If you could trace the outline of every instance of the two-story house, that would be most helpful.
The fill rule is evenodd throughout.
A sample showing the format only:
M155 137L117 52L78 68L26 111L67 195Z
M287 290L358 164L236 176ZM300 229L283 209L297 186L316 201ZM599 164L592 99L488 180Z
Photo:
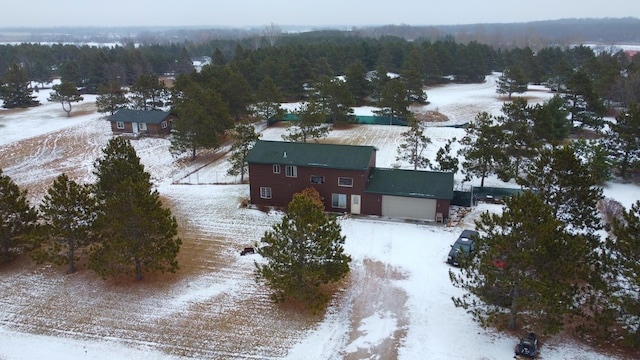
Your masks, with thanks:
M376 148L372 146L362 146L271 141L258 141L248 155L250 186L250 200L252 204L279 207L285 207L291 201L294 194L308 187L314 187L324 199L324 203L326 211L423 220L438 220L449 217L449 209L453 193L453 173L376 168Z

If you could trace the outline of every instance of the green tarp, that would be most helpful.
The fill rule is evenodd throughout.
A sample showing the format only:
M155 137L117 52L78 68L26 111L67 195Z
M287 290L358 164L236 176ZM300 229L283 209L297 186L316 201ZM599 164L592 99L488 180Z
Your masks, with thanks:
M389 125L394 125L407 126L407 121L401 118L385 116L359 116L355 116L355 123L362 124ZM279 121L297 121L298 117L293 114L286 114L280 118L272 118L267 121L269 125L273 124ZM327 119L326 123L331 123L331 119Z

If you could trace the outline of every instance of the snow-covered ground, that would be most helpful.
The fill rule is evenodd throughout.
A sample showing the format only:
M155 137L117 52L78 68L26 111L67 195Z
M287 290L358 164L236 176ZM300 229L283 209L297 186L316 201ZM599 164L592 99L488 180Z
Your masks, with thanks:
M451 268L443 261L451 245L463 228L473 226L473 220L484 211L499 211L497 205L480 204L456 226L421 224L388 219L344 217L340 222L346 239L345 250L353 258L351 274L338 291L326 313L319 317L303 316L270 303L266 291L255 283L252 275L254 256L241 257L236 250L259 239L263 232L280 219L280 214L239 207L240 200L248 197L248 185L209 185L235 181L224 176L228 165L223 158L207 166L175 160L169 153L167 139L143 139L132 142L148 171L179 220L185 242L181 256L198 258L198 262L186 261L178 275L126 286L96 278L86 268L78 274L64 276L57 267L30 265L25 268L0 269L0 359L181 359L185 358L264 359L511 359L516 337L478 326L467 313L453 306L451 298L462 293L450 284L448 272ZM109 124L93 112L67 117L58 104L46 104L46 94L40 93L44 106L14 111L0 110L0 167L21 186L29 189L34 202L61 171L73 171L77 180L91 181L91 164L110 137ZM442 125L466 123L482 110L499 116L501 103L495 92L495 76L490 76L485 84L449 85L426 90L431 103L425 108L446 114L450 120ZM404 128L387 126L362 126L332 131L330 141L378 146L377 166L388 167L394 165L398 138ZM545 338L541 351L544 359L613 359L612 355L560 337ZM640 187L611 183L605 189L605 196L620 200L627 207L640 198ZM428 127L426 133L432 139L431 156L451 137L461 138L465 131L448 126ZM538 87L525 94L532 101L542 101L552 95ZM284 129L276 126L263 131L263 139L280 140ZM91 109L93 98L87 96L78 108ZM493 177L485 182L490 185L501 183ZM462 186L461 176L456 175L456 186ZM188 186L173 183L201 184Z

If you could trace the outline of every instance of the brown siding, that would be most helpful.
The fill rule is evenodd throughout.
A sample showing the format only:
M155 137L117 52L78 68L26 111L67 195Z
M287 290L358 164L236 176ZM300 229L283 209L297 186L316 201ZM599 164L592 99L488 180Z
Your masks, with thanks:
M161 124L147 124L147 130L139 130L140 135L155 137L161 137L168 136L171 131L171 122L176 116L168 116L164 121L168 122L167 123L167 127L162 130ZM133 135L133 127L132 122L128 121L124 121L124 129L117 129L117 121L111 121L111 129L114 134L129 134Z
M115 134L120 134L127 133L131 134L133 133L132 128L132 123L128 122L124 122L124 129L118 129L117 126L117 122L112 120L111 124L112 132Z
M147 124L147 130L145 131L141 131L144 135L153 136L165 136L169 135L171 130L169 120L164 120L167 121L167 127L163 129L160 124Z
M284 207L291 201L293 194L301 191L306 188L311 187L315 188L324 199L326 211L350 212L351 194L363 194L366 184L368 171L343 170L309 167L297 167L297 178L286 177L285 165L281 165L281 174L273 174L273 165L249 164L250 180L250 197L253 204ZM347 195L347 208L332 208L332 197L334 193ZM260 187L271 187L272 199L260 199ZM338 177L347 177L353 179L353 187L338 186ZM318 176L324 176L324 184L312 184L311 175Z

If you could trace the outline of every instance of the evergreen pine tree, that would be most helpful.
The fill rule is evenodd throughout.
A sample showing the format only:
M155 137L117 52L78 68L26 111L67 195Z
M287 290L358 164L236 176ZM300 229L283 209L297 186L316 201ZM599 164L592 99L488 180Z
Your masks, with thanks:
M575 315L583 304L582 296L584 288L576 285L587 278L593 256L593 248L583 236L571 236L564 231L564 223L554 216L552 208L531 191L505 198L506 205L502 214L491 214L486 211L476 223L476 229L482 234L476 241L474 253L462 258L460 273L450 271L450 277L454 286L467 290L465 295L453 298L455 305L467 309L482 326L505 326L509 329L516 329L519 319L526 318L526 322L531 329L539 329L546 333L556 333L562 329L568 316ZM481 301L475 300L476 295Z
M172 99L174 109L179 118L174 121L172 127L173 133L170 150L174 154L179 154L190 151L192 160L195 158L199 149L214 149L220 146L220 137L233 126L233 122L225 105L219 93L213 89L203 87L186 75L180 75L174 85Z
M263 241L266 246L258 247L258 253L266 258L266 263L256 263L256 279L272 289L271 297L276 302L291 300L302 302L315 311L323 309L329 300L329 296L322 290L322 285L337 282L348 274L351 258L345 254L343 247L346 238L340 234L341 228L335 217L326 216L319 194L314 188L301 193L295 194L281 223L274 225L272 230L266 232Z
M615 169L620 177L625 179L637 171L637 165L640 164L640 105L632 104L629 109L618 114L615 122L610 123L610 129L605 135L605 145L609 153Z
M0 263L9 261L26 246L29 244L28 236L34 228L37 218L37 212L30 206L26 197L27 193L26 190L22 191L20 189L9 176L3 174L0 168Z
M219 49L221 48L216 47L212 55L212 65L221 66L222 66L226 65L227 61L227 59L223 52Z
M567 117L568 113L565 109L565 104L563 99L558 94L541 104L536 104L529 108L529 115L533 123L533 129L536 139L545 141L553 144L557 144L568 136L572 129L572 125Z
M590 176L593 180L593 183L597 185L604 185L605 182L611 179L612 174L612 166L608 151L602 143L602 142L595 140L578 139L570 143L569 146L578 159L589 169Z
M582 70L578 70L572 74L566 82L566 89L564 97L569 112L571 116L571 123L577 122L580 128L589 127L596 131L600 131L604 125L603 117L606 112L606 108L603 102L599 97L594 88L592 80L586 72Z
M437 151L436 156L436 165L432 165L432 168L437 171L457 173L459 169L459 160L457 156L453 156L451 147L457 140L455 137L448 140L446 144Z
M423 155L423 154L431 140L426 136L420 122L413 117L409 119L408 129L401 134L401 141L398 147L396 161L405 161L412 165L414 170L421 168L428 168L430 165L429 159Z
M394 78L386 82L382 90L381 98L378 105L382 110L376 111L377 115L389 117L391 124L394 119L405 118L410 115L409 106L410 105L405 81L398 78Z
M535 135L532 121L530 115L530 110L525 99L521 98L517 98L510 103L505 103L502 108L503 115L496 118L497 122L503 131L504 137L503 152L497 173L500 179L504 181L508 181L512 179L518 179L522 174L523 169L533 160L542 144Z
M39 247L31 255L39 262L52 262L56 264L64 264L68 265L67 273L75 273L76 267L77 253L81 251L91 243L93 226L96 215L96 204L90 186L78 184L74 181L69 179L66 174L61 174L48 190L40 206L40 217L43 223L39 232L42 236L38 243Z
M611 236L607 241L607 245L609 257L607 260L612 262L610 269L613 273L609 285L611 289L611 296L607 302L608 306L616 315L616 321L625 331L624 337L629 345L635 348L640 348L640 328L636 325L640 324L640 278L637 274L640 274L640 202L635 202L629 211L623 210L622 219L613 218Z
M329 122L334 124L345 123L350 123L355 121L352 107L355 103L346 83L340 79L321 76L320 80L316 86L314 96L317 105L321 108L321 112L325 115Z
M96 99L96 103L97 111L101 113L108 113L112 115L120 109L125 108L129 102L127 98L124 90L118 85L113 84L109 87L102 85L99 86L97 91L98 95Z
M213 66L205 67L198 76L193 77L203 88L212 89L218 93L226 106L227 111L234 117L236 121L240 120L241 116L247 113L248 106L253 103L251 88L247 80L239 70L237 64L233 64L228 66Z
M443 54L441 54L437 51L436 47L430 44L425 43L426 48L423 56L425 60L424 62L425 70L425 81L427 85L437 84L443 82L443 76L442 71L440 65L440 61L439 57Z
M502 161L504 154L502 150L504 139L504 135L501 127L495 124L492 116L485 112L477 114L475 121L470 124L466 129L466 134L460 141L462 147L459 152L464 158L462 168L465 175L465 181L469 181L473 176L481 178L481 187L483 187L485 178L491 174L496 173L498 166Z
M249 123L243 123L236 125L232 134L233 143L231 147L229 161L231 163L231 167L227 173L234 176L240 175L240 182L244 182L244 177L248 170L247 156L261 135L260 133L256 133L254 125Z
M156 110L165 106L168 95L168 90L164 82L160 80L156 74L148 73L139 76L131 87L131 91L132 95L131 100L131 105L133 109L140 110Z
M345 71L345 74L347 86L354 99L356 105L362 105L369 94L371 86L366 77L367 75L367 69L363 63L359 60L357 60L349 64Z
M589 168L578 159L570 146L566 146L543 150L527 171L526 175L521 181L523 185L534 191L547 204L553 209L553 215L567 225L566 231L572 234L593 234L602 227L597 206L598 201L602 198L602 190L596 183Z
M188 74L195 71L191 58L186 48L184 46L181 50L179 55L174 64L175 65L174 72L176 75L181 74Z
M287 134L281 136L285 141L299 142L306 142L310 140L316 140L325 137L331 129L324 124L326 117L319 105L312 99L312 100L302 105L300 109L293 114L299 119L289 123L287 130Z
M423 89L425 76L423 70L424 62L418 47L412 46L402 66L400 74L406 85L407 93L407 97L410 103L427 104L427 95Z
M29 81L23 69L15 63L13 63L7 72L4 78L0 82L0 99L3 100L3 107L8 109L17 108L25 108L40 105L39 101L35 100L36 97L32 95L33 90L32 89Z
M372 99L380 104L383 98L383 93L387 83L391 80L388 74L388 71L386 67L382 65L379 65L372 74L371 82L373 89L373 94Z
M69 117L72 110L72 102L79 102L83 100L83 98L80 94L77 88L73 83L69 82L62 82L61 84L53 85L52 90L53 90L47 100L51 102L57 102L61 103L63 110L67 113L67 117Z
M525 74L519 66L511 66L504 70L503 74L498 78L497 85L498 83L496 92L499 94L507 94L509 99L511 99L513 93L525 93L528 89L528 82L527 78Z
M96 161L96 175L98 179L95 188L99 203L99 210L95 225L98 236L98 242L89 259L89 267L103 277L116 276L120 274L134 274L136 280L142 280L143 273L157 270L175 272L179 268L176 259L182 241L177 236L177 222L169 209L163 207L157 190L152 190L149 173L145 172L144 168L129 141L123 138L113 138L103 151L104 157Z
M260 117L265 119L268 121L275 117L280 116L283 114L280 104L283 100L281 93L274 82L270 77L266 77L260 82L256 96L256 104L254 104L254 113Z

